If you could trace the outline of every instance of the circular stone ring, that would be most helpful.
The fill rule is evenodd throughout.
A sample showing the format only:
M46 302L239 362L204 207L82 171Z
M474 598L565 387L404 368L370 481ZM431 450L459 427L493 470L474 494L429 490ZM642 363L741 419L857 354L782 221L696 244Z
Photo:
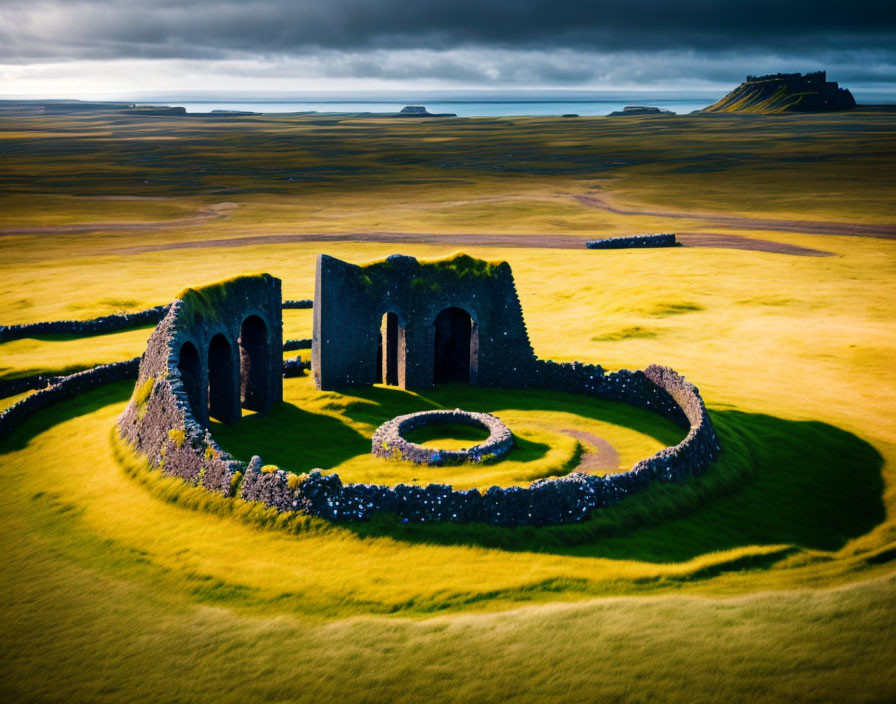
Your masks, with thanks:
M379 457L400 459L420 464L461 464L465 462L480 462L500 458L507 454L513 444L513 436L510 430L500 419L487 413L471 412L456 409L450 410L425 411L396 417L381 425L372 436L372 453ZM482 428L489 431L489 437L484 441L468 449L448 450L430 448L407 441L403 435L421 427L447 424L459 424Z

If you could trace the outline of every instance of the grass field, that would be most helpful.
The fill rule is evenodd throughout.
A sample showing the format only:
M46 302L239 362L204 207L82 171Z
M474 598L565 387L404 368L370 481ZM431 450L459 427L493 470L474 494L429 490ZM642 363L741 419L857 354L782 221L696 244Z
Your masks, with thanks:
M520 247L465 246L469 254L511 263L533 347L541 358L597 362L611 369L667 363L700 387L725 452L707 474L682 486L657 486L575 526L515 530L473 525L404 525L387 517L341 527L221 499L150 470L113 436L112 427L133 388L115 383L38 413L0 446L0 522L5 540L0 580L0 691L8 701L229 701L886 702L896 700L896 330L896 210L896 114L859 111L844 115L393 121L284 116L224 119L94 116L0 118L0 324L83 317L165 303L184 287L251 270L281 276L286 298L310 298L318 252L361 263L396 251L424 258L454 252L451 234L520 235ZM284 406L212 432L240 460L253 455L297 472L319 467L358 481L450 481L459 487L517 483L568 470L582 449L564 430L579 429L610 440L623 467L680 438L680 429L627 407L549 392L495 392L450 386L417 395L383 387L343 394L315 392L308 378L286 380ZM458 405L497 413L521 440L505 463L415 471L368 456L370 433L398 412ZM140 354L149 330L77 338L46 338L0 343L0 376L72 369ZM822 257L718 247L615 251L537 248L527 235L586 237L656 231L742 236L832 253ZM285 338L310 337L311 311L285 311ZM288 241L272 236L356 233L358 241ZM407 233L400 245L381 245L362 236L374 232ZM819 234L811 223L843 223L841 234ZM848 224L878 228L880 237L856 236ZM420 245L415 232L447 238Z

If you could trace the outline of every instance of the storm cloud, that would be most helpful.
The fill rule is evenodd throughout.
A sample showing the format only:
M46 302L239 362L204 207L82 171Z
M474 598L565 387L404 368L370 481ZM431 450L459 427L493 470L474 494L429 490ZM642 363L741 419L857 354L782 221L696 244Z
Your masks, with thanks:
M38 67L76 62L186 62L221 67L227 62L243 71L266 70L275 65L294 76L394 80L433 80L457 84L510 84L584 85L640 81L642 72L707 82L729 82L747 72L828 68L835 79L890 84L896 67L896 3L873 0L859 0L849 3L824 0L732 2L713 0L603 0L595 3L576 0L229 0L155 0L150 2L99 0L0 0L0 60L13 80L41 71Z

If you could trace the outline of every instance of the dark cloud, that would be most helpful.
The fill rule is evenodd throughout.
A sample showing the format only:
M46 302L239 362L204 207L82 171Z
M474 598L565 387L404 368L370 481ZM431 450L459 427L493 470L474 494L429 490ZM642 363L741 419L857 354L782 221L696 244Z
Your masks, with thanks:
M682 78L727 84L749 72L829 69L834 79L890 83L896 81L896 1L859 0L849 3L824 0L728 2L719 0L167 0L0 0L0 63L28 66L54 62L161 59L203 62L243 62L238 70L265 72L278 63L294 76L345 77L396 80L428 79L468 83L570 85Z
M422 48L443 49L461 46L544 49L562 47L600 51L662 49L766 48L776 50L889 48L893 44L896 6L891 0L857 0L850 3L825 0L729 2L722 0L473 0L211 0L125 2L109 0L8 0L0 4L1 50L9 59L143 57L226 57L241 53L292 53L318 49Z

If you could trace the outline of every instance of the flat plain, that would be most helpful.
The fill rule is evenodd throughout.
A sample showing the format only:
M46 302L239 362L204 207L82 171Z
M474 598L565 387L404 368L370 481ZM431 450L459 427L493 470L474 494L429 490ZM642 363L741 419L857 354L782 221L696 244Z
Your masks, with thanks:
M0 114L0 324L84 318L167 303L183 288L244 272L266 271L283 279L285 298L311 298L318 252L360 263L398 252L428 259L459 251L511 264L534 351L543 358L599 363L612 370L667 363L701 388L724 450L708 474L684 485L661 485L573 526L516 530L476 525L404 525L388 519L338 526L219 499L148 469L112 433L134 385L114 383L36 414L0 445L0 518L4 539L0 620L0 690L9 701L619 701L887 702L896 699L896 330L896 111L862 109L829 115L707 115L629 118L362 119L348 116L168 117L103 113L64 116ZM626 408L557 393L491 392L457 385L414 394L389 388L321 394L304 377L285 384L286 403L269 415L212 431L241 460L255 452L296 472L318 467L365 481L450 481L459 487L520 483L570 470L583 450L564 430L583 430L611 440L622 468L677 438L675 428ZM454 405L497 412L524 441L506 463L422 477L368 458L369 435L380 422L401 412ZM141 354L149 328L104 335L42 337L0 343L0 378L84 368ZM587 238L674 231L684 246L670 249L586 251ZM310 337L311 312L284 311L284 337Z

